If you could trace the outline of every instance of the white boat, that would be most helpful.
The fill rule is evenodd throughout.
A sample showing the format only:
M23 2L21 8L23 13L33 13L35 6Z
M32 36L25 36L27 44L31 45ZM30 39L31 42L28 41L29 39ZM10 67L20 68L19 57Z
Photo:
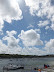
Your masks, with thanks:
M15 65L11 64L6 66L5 67L4 65L3 70L15 70L20 69L24 69L24 67L20 65Z

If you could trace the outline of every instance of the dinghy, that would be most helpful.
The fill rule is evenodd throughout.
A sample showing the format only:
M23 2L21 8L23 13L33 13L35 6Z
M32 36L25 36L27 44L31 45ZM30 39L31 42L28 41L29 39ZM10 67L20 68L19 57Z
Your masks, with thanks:
M24 67L20 65L15 65L11 64L6 66L5 67L4 65L3 70L15 70L20 69L24 69Z

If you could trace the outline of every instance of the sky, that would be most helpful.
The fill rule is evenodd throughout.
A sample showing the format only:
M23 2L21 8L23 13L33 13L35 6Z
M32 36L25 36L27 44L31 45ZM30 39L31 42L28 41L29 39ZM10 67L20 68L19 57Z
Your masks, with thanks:
M54 54L54 0L0 0L0 54L14 54L29 55L41 55Z

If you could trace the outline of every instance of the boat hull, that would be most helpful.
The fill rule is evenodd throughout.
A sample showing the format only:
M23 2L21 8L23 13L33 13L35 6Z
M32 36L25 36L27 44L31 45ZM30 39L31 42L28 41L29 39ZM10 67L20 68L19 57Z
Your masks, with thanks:
M13 70L24 69L24 67L22 66L20 67L9 67L11 68L7 67L3 67L3 70Z

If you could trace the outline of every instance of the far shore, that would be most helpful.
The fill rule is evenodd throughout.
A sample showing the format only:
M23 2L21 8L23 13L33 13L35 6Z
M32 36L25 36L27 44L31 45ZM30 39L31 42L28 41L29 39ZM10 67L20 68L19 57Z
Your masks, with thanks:
M0 58L47 58L54 57L54 55L44 55L40 56L36 55L24 55L12 54L0 54Z

